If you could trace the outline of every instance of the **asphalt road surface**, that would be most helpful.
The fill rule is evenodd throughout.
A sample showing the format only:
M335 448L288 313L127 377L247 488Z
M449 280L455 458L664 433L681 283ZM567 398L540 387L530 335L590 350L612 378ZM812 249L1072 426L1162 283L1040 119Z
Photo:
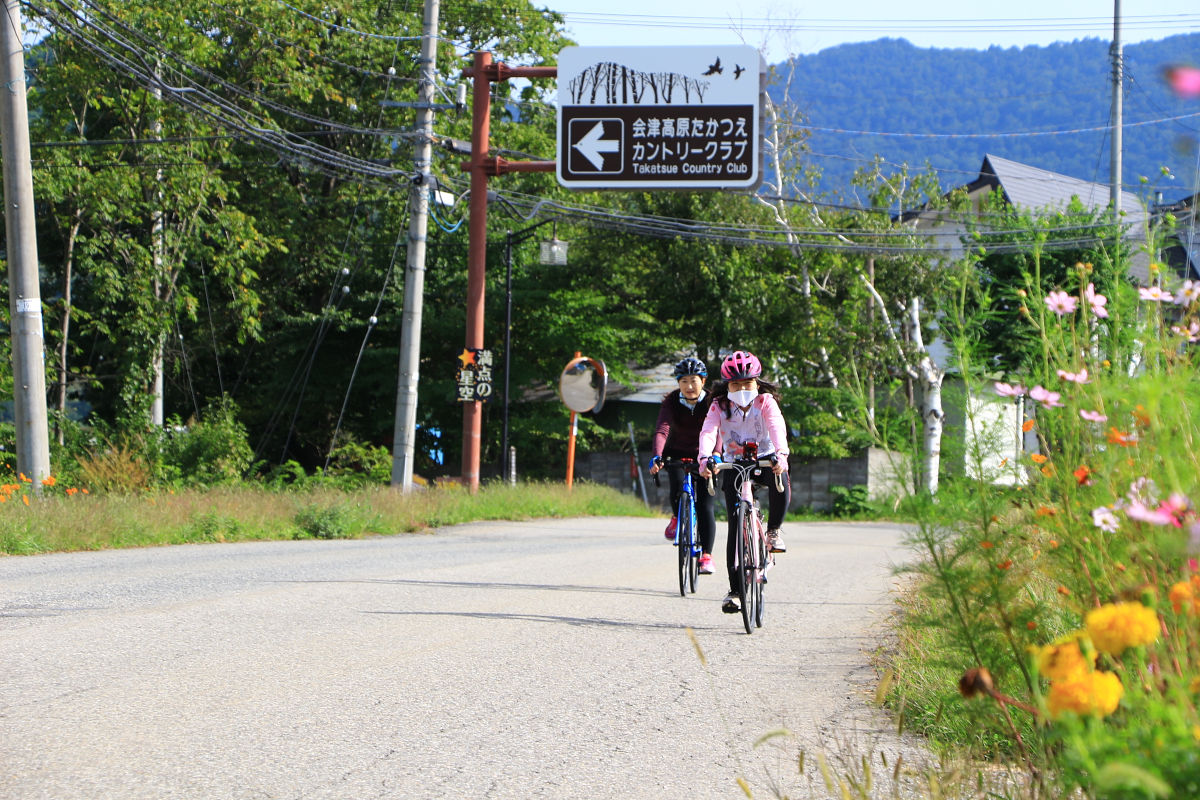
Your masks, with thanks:
M870 759L878 782L900 754L914 764L922 755L871 702L877 681L869 655L885 641L894 566L908 559L898 527L881 524L786 524L789 549L769 575L765 627L747 636L739 615L723 615L718 606L727 588L719 546L716 575L703 576L696 595L678 596L674 549L662 536L663 519L590 518L471 524L420 534L362 540L221 544L23 557L0 557L0 798L288 798L743 798L740 778L755 797L826 797L815 755L824 752L832 769Z

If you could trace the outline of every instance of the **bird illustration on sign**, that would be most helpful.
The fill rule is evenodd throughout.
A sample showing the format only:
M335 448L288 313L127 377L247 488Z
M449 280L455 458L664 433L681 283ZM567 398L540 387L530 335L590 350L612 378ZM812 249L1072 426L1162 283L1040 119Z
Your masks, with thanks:
M721 64L719 56L713 64L709 66L708 70L701 75L707 76L724 73Z

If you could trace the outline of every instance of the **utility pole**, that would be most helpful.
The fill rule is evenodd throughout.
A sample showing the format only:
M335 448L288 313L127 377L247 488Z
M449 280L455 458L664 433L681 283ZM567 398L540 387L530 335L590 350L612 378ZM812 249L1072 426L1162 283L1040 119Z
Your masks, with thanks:
M426 251L430 174L432 151L439 0L425 0L423 30L421 47L414 162L416 173L413 179L409 199L409 227L404 298L402 317L398 386L395 415L391 485L406 491L412 489L420 350Z
M1123 145L1122 139L1123 115L1123 57L1120 26L1121 16L1121 0L1114 0L1113 41L1111 47L1112 71L1111 136L1111 157L1110 164L1111 186L1111 202L1115 223L1120 224L1121 212L1122 155Z
M41 308L23 47L18 0L5 0L6 18L0 22L0 48L4 48L0 86L7 87L0 102L0 156L3 162L4 197L14 376L14 411L16 427L17 469L31 480L35 491L40 490L42 479L50 475L44 356L43 324Z
M501 62L494 62L491 52L475 52L473 67L464 70L463 75L473 79L471 160L461 166L470 176L467 311L465 347L480 349L484 348L484 318L487 216L488 206L487 178L513 172L554 172L556 161L510 161L501 157L489 157L491 84L517 77L540 78L557 77L557 67L509 67ZM472 492L478 491L482 432L482 403L478 400L463 403L462 482Z

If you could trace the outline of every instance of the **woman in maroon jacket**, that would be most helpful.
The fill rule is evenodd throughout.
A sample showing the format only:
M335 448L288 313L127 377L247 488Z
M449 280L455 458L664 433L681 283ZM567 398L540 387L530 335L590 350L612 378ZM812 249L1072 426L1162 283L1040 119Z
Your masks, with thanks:
M700 431L713 397L703 389L708 370L699 358L687 357L676 363L673 373L680 387L664 396L657 421L649 473L653 475L663 468L662 459L697 459ZM695 480L695 492L697 528L702 551L698 571L703 574L713 574L711 553L715 536L715 523L712 496ZM670 502L672 511L677 508L683 474L683 466L667 466L670 489ZM675 540L676 517L672 516L664 535L670 541Z

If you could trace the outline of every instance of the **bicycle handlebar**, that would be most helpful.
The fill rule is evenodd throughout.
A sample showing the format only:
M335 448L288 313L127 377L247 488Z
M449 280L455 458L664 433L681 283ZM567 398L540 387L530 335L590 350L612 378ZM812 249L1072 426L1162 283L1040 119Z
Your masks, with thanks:
M707 481L709 495L715 495L715 489L713 477L715 473L736 468L747 471L752 468L773 468L776 462L774 458L762 458L758 459L737 459L733 461L721 461L714 463L710 461L708 465L709 473ZM783 473L774 475L776 489L781 492L784 490L783 481Z

